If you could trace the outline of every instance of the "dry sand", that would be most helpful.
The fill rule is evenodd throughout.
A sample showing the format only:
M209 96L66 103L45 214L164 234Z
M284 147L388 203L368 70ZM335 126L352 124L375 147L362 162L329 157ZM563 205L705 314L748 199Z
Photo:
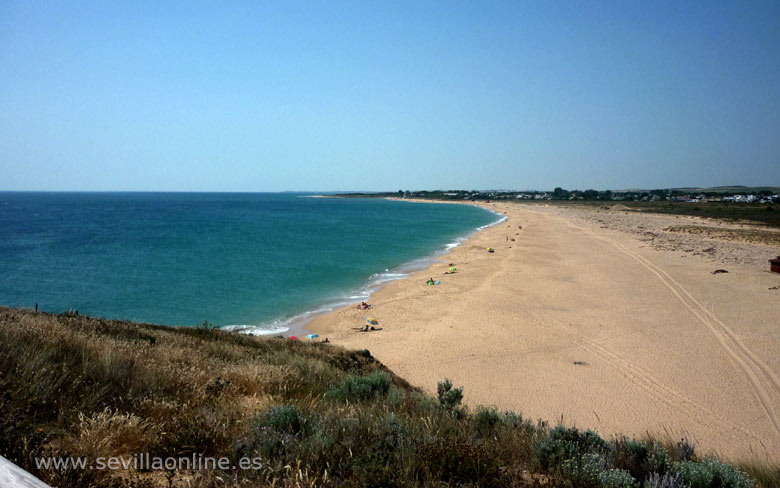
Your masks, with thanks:
M769 273L766 260L780 254L776 247L734 242L722 243L705 236L664 232L669 225L702 224L701 219L616 211L573 209L552 206L493 203L485 206L507 215L507 222L481 231L426 270L386 286L371 298L374 308L367 312L348 307L316 319L306 327L347 348L367 349L400 376L434 394L437 382L447 377L463 387L468 405L492 405L521 412L527 417L595 429L605 437L618 433L641 436L647 432L676 439L684 436L697 444L699 452L713 452L730 459L753 457L775 459L780 458L780 325L778 310L780 275ZM363 326L368 315L376 317L382 330L363 334L351 328ZM425 285L430 276L441 281L439 286ZM458 273L444 275L453 262ZM729 273L711 274L721 267Z

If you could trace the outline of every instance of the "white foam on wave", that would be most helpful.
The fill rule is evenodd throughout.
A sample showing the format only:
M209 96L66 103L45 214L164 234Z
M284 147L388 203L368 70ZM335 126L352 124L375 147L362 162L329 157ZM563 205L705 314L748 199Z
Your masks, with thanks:
M393 269L386 269L382 272L370 275L367 284L357 290L353 290L341 298L336 299L321 307L298 314L294 316L256 325L229 325L221 328L251 335L275 335L284 334L292 328L301 329L309 322L317 316L325 314L354 303L368 300L371 296L388 283L408 277L414 272L427 268L436 261L436 259L446 254L478 232L486 228L491 227L507 220L506 216L494 210L486 209L500 218L493 222L479 227L465 235L459 237L452 242L446 244L444 248L430 255L415 259Z
M228 325L220 327L220 329L242 333L249 335L271 335L282 334L288 331L289 327L274 326L266 325Z

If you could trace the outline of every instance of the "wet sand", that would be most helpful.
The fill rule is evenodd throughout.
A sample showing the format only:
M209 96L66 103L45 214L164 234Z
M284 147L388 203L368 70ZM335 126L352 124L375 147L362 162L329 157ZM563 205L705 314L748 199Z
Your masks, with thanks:
M315 319L305 327L347 348L369 349L373 355L411 383L435 394L437 381L447 378L464 387L465 401L469 406L491 405L520 412L527 417L595 429L606 438L617 433L640 436L646 433L676 439L684 436L696 443L700 452L713 452L730 459L751 458L777 459L780 455L780 330L778 314L780 275L769 273L766 260L780 253L776 247L732 242L722 253L715 240L699 235L685 235L684 248L652 246L643 229L663 234L665 225L702 222L697 218L572 209L551 206L493 203L484 205L507 216L507 221L481 231L426 270L389 284L371 297L372 309L364 312L350 306ZM364 333L352 329L365 325L368 315L377 319L382 330ZM437 286L425 285L429 276L442 282ZM457 268L456 274L446 274L451 263ZM714 246L720 253L702 252ZM711 273L722 267L729 273Z

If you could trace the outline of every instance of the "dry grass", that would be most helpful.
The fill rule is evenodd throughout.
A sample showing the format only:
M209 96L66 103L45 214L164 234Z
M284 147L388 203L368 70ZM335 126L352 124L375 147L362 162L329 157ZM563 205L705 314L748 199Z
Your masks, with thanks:
M738 241L746 242L756 244L763 244L776 246L780 244L780 232L753 228L746 228L732 229L693 225L670 226L665 231L676 233L681 233L701 235L705 237L719 240Z
M483 408L470 414L456 399L441 401L421 393L373 359L367 351L348 351L331 345L246 336L204 328L173 328L119 321L34 313L0 307L0 453L54 486L66 487L356 486L532 486L544 483L555 486L593 486L593 479L578 478L553 460L558 456L568 466L581 462L582 456L602 456L604 470L628 462L615 455L615 443L596 442L600 452L586 452L570 442L579 438L576 430L552 430L543 423L530 423L517 414ZM262 470L117 471L37 469L34 460L38 456L85 457L92 461L99 456L131 457L139 452L161 457L197 455L229 458L235 462L240 456L263 457ZM756 463L742 467L767 487L778 480L776 466ZM540 463L539 453L552 458ZM642 463L635 472L647 474Z

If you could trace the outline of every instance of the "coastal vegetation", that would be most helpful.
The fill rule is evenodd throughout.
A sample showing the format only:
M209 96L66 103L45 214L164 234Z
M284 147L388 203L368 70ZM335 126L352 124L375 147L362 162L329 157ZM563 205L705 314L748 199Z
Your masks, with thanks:
M510 202L528 204L550 204L577 207L605 207L622 204L624 210L675 215L684 215L732 221L742 221L780 229L780 187L725 187L714 189L670 189L615 191L577 190L569 191L559 187L551 191L520 191L498 190L488 191L446 190L424 191L405 191L378 193L349 193L332 195L345 198L410 198L437 201Z
M432 486L510 486L743 488L779 486L780 467L762 461L731 465L712 458L701 458L686 440L615 437L607 440L593 432L532 419L486 406L470 409L463 405L463 390L443 378L435 398L415 388L374 359L369 351L350 351L328 344L246 336L217 329L204 322L200 327L176 328L64 314L58 316L0 307L0 453L55 487L251 486ZM208 456L229 458L232 465L242 458L262 458L259 469L166 470L128 469L114 471L39 467L36 459L56 457L95 459L102 456L131 457L139 453L162 457Z
M676 225L665 229L669 232L677 233L705 235L711 238L715 238L725 240L734 240L767 245L780 246L780 232L751 228L732 229L697 225Z

